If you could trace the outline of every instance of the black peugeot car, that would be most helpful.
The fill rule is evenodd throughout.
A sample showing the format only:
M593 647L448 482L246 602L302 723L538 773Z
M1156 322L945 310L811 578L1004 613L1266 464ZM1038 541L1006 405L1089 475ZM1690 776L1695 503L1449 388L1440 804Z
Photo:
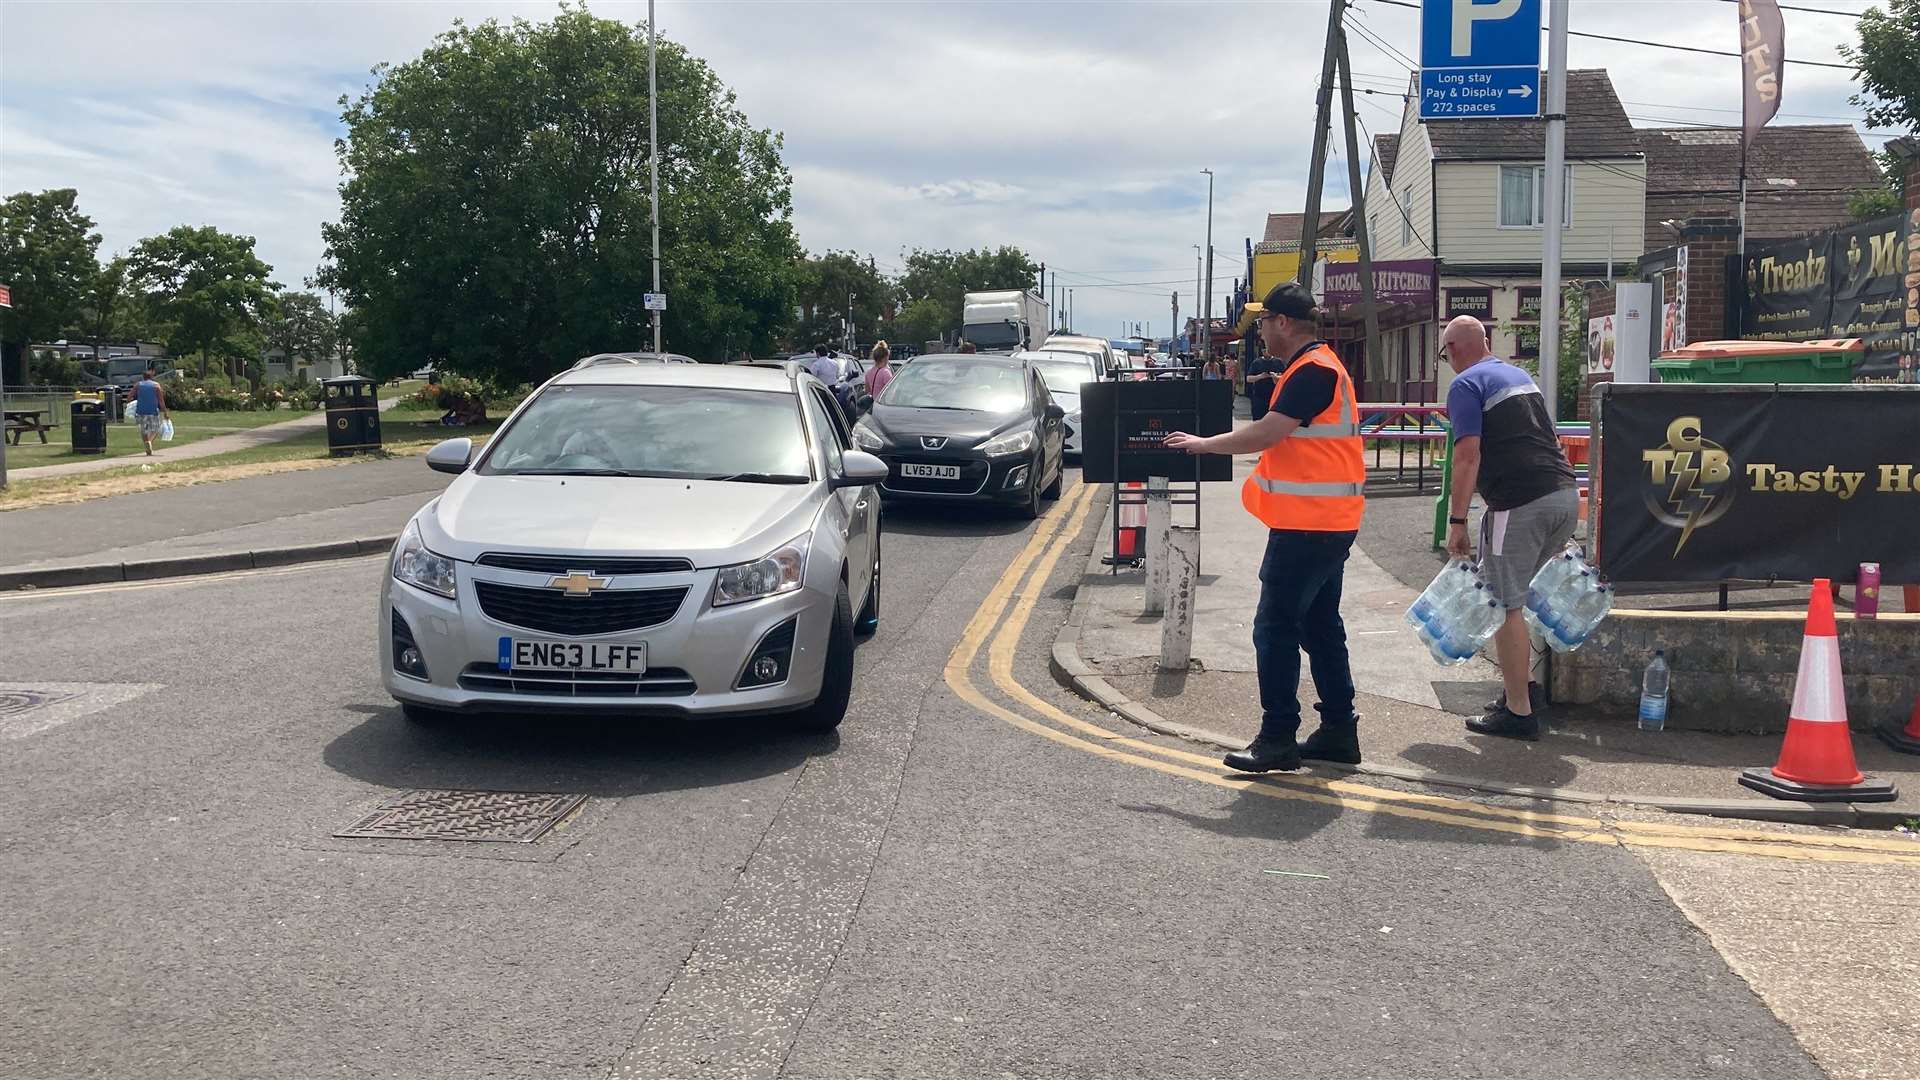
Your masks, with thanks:
M1053 401L1038 370L1024 361L1002 356L947 354L922 356L901 368L853 430L857 445L887 462L890 474L881 487L885 497L939 500L967 499L1016 505L1029 517L1038 517L1044 499L1059 496L1064 472L1064 410Z

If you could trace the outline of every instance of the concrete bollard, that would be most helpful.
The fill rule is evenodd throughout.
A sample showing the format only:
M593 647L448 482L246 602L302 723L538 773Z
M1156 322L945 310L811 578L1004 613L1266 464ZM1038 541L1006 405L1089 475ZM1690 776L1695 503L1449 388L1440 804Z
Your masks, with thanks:
M1190 660L1197 600L1200 529L1191 527L1170 527L1165 551L1168 574L1166 612L1162 625L1160 668L1167 671L1186 671Z
M1166 610L1168 585L1167 533L1171 526L1171 508L1167 478L1155 476L1148 479L1146 493L1146 582L1143 615L1160 615Z

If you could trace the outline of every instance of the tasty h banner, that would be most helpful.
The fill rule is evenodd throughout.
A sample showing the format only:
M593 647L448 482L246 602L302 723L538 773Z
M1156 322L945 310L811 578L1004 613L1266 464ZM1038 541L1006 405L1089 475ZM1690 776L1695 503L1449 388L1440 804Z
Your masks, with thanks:
M1879 562L1886 581L1920 582L1920 440L1913 434L1920 411L1920 386L1635 385L1615 382L1601 386L1595 433L1598 444L1596 551L1600 568L1615 580L1641 582L1714 582L1733 579L1807 581L1817 577L1851 580L1861 562Z

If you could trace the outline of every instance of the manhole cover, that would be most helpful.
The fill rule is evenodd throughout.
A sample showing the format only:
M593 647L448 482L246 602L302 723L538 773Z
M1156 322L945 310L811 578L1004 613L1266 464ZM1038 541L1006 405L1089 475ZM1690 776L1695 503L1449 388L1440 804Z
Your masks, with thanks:
M17 715L31 710L71 699L77 695L73 692L32 689L0 689L0 717Z
M346 838L378 838L531 843L584 803L585 795L538 793L434 790L413 790L398 796L335 836Z

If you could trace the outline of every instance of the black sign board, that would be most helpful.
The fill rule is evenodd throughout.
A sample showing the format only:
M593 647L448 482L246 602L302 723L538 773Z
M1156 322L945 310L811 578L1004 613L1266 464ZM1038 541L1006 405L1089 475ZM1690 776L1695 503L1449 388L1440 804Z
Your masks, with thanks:
M1879 562L1887 582L1920 582L1920 440L1913 435L1913 418L1920 413L1920 386L1641 385L1602 383L1596 409L1598 525L1595 544L1600 568L1617 581L1709 582L1736 579L1806 581L1818 577L1851 581L1861 562Z
M1194 455L1166 449L1164 438L1176 430L1204 436L1223 433L1232 428L1233 388L1229 380L1180 380L1092 382L1082 386L1081 400L1083 424L1082 480L1089 483L1142 482L1155 475L1175 481L1231 481L1232 463L1230 455Z
M1900 373L1909 274L1920 273L1920 260L1911 255L1913 225L1903 216L1895 216L1795 240L1749 242L1742 272L1747 293L1741 316L1741 337L1756 340L1803 341L1827 338L1862 338L1867 354L1853 372L1858 381L1894 380Z
M1449 319L1462 315L1472 316L1486 322L1492 319L1492 288L1447 288L1446 293L1445 317Z
M1516 320L1524 322L1538 322L1541 317L1541 299L1542 289L1538 286L1523 286L1518 288L1518 306Z

